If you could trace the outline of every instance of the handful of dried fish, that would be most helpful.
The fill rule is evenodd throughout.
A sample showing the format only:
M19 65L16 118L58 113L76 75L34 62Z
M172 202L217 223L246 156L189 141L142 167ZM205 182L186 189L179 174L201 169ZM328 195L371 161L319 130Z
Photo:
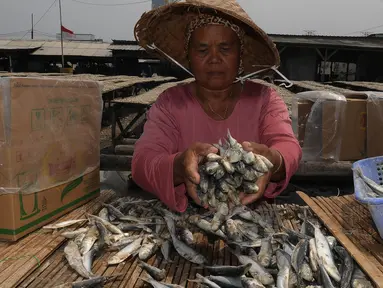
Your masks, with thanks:
M218 154L212 153L208 154L199 166L200 182L197 187L197 193L203 205L207 204L211 207L216 208L219 215L218 218L226 211L228 202L232 203L236 206L240 206L239 191L246 193L257 193L259 189L256 183L258 179L273 168L273 164L264 156L245 151L240 143L232 137L228 128L227 137L222 143L221 138L215 146L220 150Z

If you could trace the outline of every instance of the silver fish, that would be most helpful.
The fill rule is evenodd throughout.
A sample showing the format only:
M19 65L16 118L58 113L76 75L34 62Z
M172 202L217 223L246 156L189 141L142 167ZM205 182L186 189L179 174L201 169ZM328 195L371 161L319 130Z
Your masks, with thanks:
M255 162L255 157L253 152L249 151L244 151L242 152L243 158L243 162L247 164L248 165L253 165Z
M99 217L94 215L88 214L88 217L94 220L95 221L99 221L111 232L115 234L125 234L121 230L114 225L107 221Z
M329 288L335 288L335 287L332 282L330 278L328 272L327 274L327 270L324 266L321 259L319 259L318 262L320 272L321 282L322 282L324 287Z
M210 288L222 288L219 285L205 277L198 273L196 273L196 279L193 280L189 279L187 280L190 282L195 282L199 283L204 284Z
M317 226L314 226L315 230L315 242L317 250L318 257L321 261L322 262L324 267L328 273L336 282L340 282L341 278L341 277L337 268L334 262L333 256L327 240L320 230Z
M72 239L81 234L83 234L87 232L89 228L79 228L79 229L71 231L65 231L61 233L62 236L69 239Z
M83 255L89 251L98 238L99 237L99 233L97 227L94 225L92 225L88 231L87 231L83 240L82 241L80 249L81 254Z
M277 288L289 288L289 279L291 268L290 261L289 257L287 253L280 249L279 249L277 250L276 251L277 264L279 271L277 277Z
M354 270L354 261L353 259L347 251L343 247L339 246L334 246L334 251L338 254L341 259L342 263L341 269L342 273L341 278L341 283L340 288L349 288Z
M92 248L93 249L91 249L83 255L83 264L86 270L90 272L91 273L92 271L93 259L99 255L100 251L100 247L97 242L96 242Z
M271 238L269 235L269 237L261 239L261 248L259 253L258 254L258 260L260 264L264 267L268 267L270 265L273 251L272 249Z
M162 281L166 276L166 270L164 269L160 269L151 265L148 264L140 260L139 262L139 266L143 269L152 277L156 280L158 281Z
M206 156L206 160L210 162L217 162L221 160L223 158L219 155L214 153L210 153Z
M169 257L170 256L171 242L168 240L166 240L162 243L161 248L161 252L163 256L165 261L168 262L170 262Z
M200 215L192 215L188 219L190 223L195 225L200 229L208 233L214 234L215 235L223 239L225 239L227 238L225 234L219 228L217 231L213 231L211 227L211 223L204 219L202 219Z
M244 175L246 172L246 166L241 160L240 162L234 163L233 166L236 172L240 174L240 175Z
M107 208L105 207L104 207L99 211L98 216L106 221L110 222L112 220L109 217L109 213Z
M309 240L309 260L310 266L313 272L316 273L318 270L319 269L317 261L318 256L316 247L315 240L314 238L313 238Z
M243 265L249 264L250 262L251 266L249 272L253 277L257 279L264 285L272 285L275 283L273 278L271 274L261 265L256 261L248 256L240 254L239 252L234 251L231 249L229 250L237 257L239 262Z
M113 215L114 217L118 219L125 216L123 213L113 206L109 204L103 203L102 204L103 206L108 209L109 215Z
M229 209L227 204L222 202L217 205L217 210L211 222L211 229L216 232L225 220L225 218L229 213Z
M351 287L354 288L372 288L374 287L370 281L368 280L367 279L364 273L360 270L358 266L355 265L354 270L351 281Z
M239 288L243 288L240 277L234 277L215 275L210 275L206 277L206 278L212 281L217 284L221 287Z
M193 245L194 243L194 238L193 234L190 230L185 227L184 226L181 230L180 234L181 240L185 242L185 243L189 245Z
M118 264L124 261L131 256L136 253L140 249L143 238L141 237L129 244L124 248L108 259L108 265L113 265Z
M155 239L151 239L151 237L147 237L147 241L141 247L139 251L138 256L140 260L145 261L149 259L149 258L153 256L159 247L159 243L158 245L159 240Z
M66 227L79 223L84 222L89 220L86 219L79 219L75 220L69 220L53 224L46 225L41 228L45 229L58 229Z
M173 219L167 216L164 216L165 221L167 224L170 235L172 239L173 245L176 250L180 256L193 263L201 265L202 264L207 263L207 259L201 254L197 252L186 244L178 239L175 234L175 224Z
M263 156L258 154L254 154L255 159L254 163L252 167L257 171L262 173L266 173L270 170L269 169L264 160L264 159L268 159L264 157ZM269 162L271 161L266 160Z
M67 244L64 249L64 254L66 258L69 265L81 276L85 278L90 278L94 276L91 272L87 271L83 264L82 257L78 248L74 241L70 240Z
M214 265L216 266L204 266L203 268L210 272L212 275L221 276L229 276L234 277L244 275L248 272L251 266L251 263L249 263L245 265L233 266L220 266Z
M249 278L243 275L241 277L241 282L243 287L246 288L264 288L266 287L255 278Z
M218 162L207 162L205 165L206 173L210 175L212 175L219 169L220 165Z

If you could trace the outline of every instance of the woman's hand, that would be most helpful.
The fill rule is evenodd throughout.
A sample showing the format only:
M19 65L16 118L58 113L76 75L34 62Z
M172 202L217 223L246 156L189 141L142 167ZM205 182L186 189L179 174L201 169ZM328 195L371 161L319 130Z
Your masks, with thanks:
M201 202L198 196L196 191L196 187L200 181L200 176L198 172L198 165L203 159L206 156L210 153L218 153L218 149L211 144L196 142L190 146L187 150L180 154L175 157L174 164L174 182L175 186L185 183L186 188L187 192L192 199L199 205L201 205ZM208 208L206 205L204 208Z
M262 198L269 182L272 181L279 181L283 179L285 170L284 165L283 159L278 151L269 148L265 145L252 142L243 142L242 146L245 151L250 151L256 154L262 155L268 159L274 166L272 170L264 175L258 179L257 184L259 188L258 193L250 194L240 193L240 198L243 205L247 205L256 201Z

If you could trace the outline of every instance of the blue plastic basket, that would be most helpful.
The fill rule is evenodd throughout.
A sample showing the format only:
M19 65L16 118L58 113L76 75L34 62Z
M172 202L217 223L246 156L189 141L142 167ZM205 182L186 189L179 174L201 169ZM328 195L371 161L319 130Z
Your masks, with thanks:
M383 238L383 198L368 197L366 189L369 189L363 181L362 179L357 176L355 170L353 173L354 190L354 194L357 201L364 204L368 205L371 215L380 235L381 238ZM378 184L383 186L383 156L368 158L354 162L352 166L353 169L359 167L364 175L374 181Z

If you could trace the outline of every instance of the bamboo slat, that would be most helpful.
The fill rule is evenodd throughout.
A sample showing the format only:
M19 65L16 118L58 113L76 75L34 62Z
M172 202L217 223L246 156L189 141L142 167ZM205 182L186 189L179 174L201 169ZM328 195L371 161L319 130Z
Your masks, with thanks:
M352 195L336 197L309 197L304 192L296 191L299 195L318 217L322 220L324 224L350 254L365 272L378 287L383 287L383 242L376 231L372 227L372 220L366 207L356 201Z

